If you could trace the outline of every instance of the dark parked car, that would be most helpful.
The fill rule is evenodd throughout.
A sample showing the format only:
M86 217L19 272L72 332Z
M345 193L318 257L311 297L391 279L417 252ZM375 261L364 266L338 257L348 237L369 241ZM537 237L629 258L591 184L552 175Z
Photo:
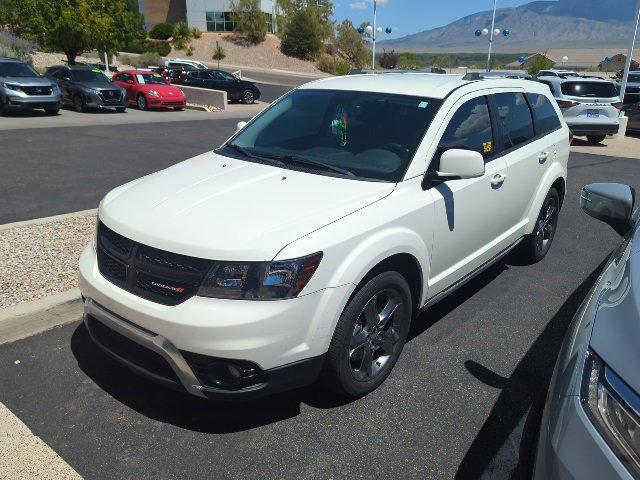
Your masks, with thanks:
M628 131L632 131L640 133L640 102L632 104L626 105L624 107L624 112L628 119L628 125L627 127Z
M12 58L0 57L0 116L8 111L23 110L44 109L47 114L53 115L57 114L60 107L60 92L56 84L49 79L41 76L28 64Z
M58 65L49 68L44 75L57 82L61 91L63 105L73 106L76 111L82 112L92 109L114 108L117 112L124 112L127 106L126 91L122 88L113 84L109 78L100 70L89 66L75 66Z
M226 91L228 99L232 101L241 101L248 104L252 103L260 98L261 93L257 86L251 82L242 80L227 72L221 70L209 69L198 69L187 72L178 83L187 86L191 86Z
M626 85L625 96L623 102L625 105L630 104L634 104L640 102L640 71L630 71L629 73L627 87ZM621 88L621 82L618 82L617 84L618 92Z

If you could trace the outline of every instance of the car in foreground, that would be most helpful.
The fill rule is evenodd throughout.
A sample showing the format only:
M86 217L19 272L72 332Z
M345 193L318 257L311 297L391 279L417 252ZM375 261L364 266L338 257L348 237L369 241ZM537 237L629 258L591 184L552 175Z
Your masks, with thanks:
M13 111L27 111L37 109L43 109L48 115L56 115L60 108L61 100L60 91L55 83L37 73L30 65L12 58L0 57L0 115Z
M638 307L640 300L638 250L639 243L638 214L634 212L636 195L634 189L626 185L601 183L584 186L580 201L582 209L589 215L610 225L624 238L621 244L611 255L600 276L578 310L567 333L553 373L542 418L534 470L534 479L629 480L640 477L640 351L640 318Z
M100 202L96 238L84 249L79 262L79 283L84 300L85 324L93 340L113 357L135 371L161 383L201 397L224 399L248 398L311 384L318 379L344 397L357 398L374 390L386 379L401 354L411 323L420 311L440 300L516 248L526 262L542 261L551 246L564 196L570 133L546 87L536 82L502 79L468 82L456 77L428 74L386 74L327 78L296 88L247 123L220 148L114 189Z
M113 76L112 80L114 84L122 88L126 91L126 98L129 104L137 105L140 110L146 110L149 108L172 108L178 110L183 109L186 105L186 97L183 90L169 83L160 74L142 70L127 70L119 72Z
M57 83L61 91L63 105L72 107L79 112L100 109L113 109L118 112L124 112L127 106L126 93L124 89L112 83L102 71L94 67L77 65L76 66L58 65L47 69L45 75Z
M581 77L575 78L547 77L539 77L538 81L548 86L554 96L573 135L578 136L585 136L590 143L599 144L609 135L617 134L619 128L619 120L620 110L623 106L620 100L618 90L613 82L607 81L602 79Z
M186 72L177 83L182 85L219 90L227 92L227 98L231 101L240 101L246 104L251 104L260 99L261 93L257 86L252 82L240 79L229 73L221 70L209 69L199 69Z

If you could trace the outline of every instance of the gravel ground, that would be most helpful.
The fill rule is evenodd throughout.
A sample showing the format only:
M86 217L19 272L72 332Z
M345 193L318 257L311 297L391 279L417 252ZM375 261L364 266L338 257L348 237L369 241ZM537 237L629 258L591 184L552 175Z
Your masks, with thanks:
M77 262L82 249L91 239L95 225L95 214L90 213L85 215L45 223L22 226L0 231L0 309L16 304L35 300L53 294L69 290L77 286Z

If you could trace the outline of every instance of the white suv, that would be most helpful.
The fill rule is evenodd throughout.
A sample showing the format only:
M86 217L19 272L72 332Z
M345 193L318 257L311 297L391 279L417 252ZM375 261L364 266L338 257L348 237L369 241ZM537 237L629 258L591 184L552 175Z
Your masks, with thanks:
M607 136L617 133L619 129L619 114L623 105L619 97L618 89L613 82L591 77L567 78L557 77L542 77L537 80L547 85L555 98L572 133L577 136L586 136L588 141L595 144L602 142Z
M389 375L403 348L411 321L422 311L516 248L532 263L543 258L550 248L564 196L570 133L545 85L536 82L502 79L467 82L456 76L423 74L386 74L323 79L295 89L245 125L221 147L110 191L100 203L96 240L84 250L80 259L80 284L85 303L85 322L92 339L111 355L135 371L164 384L206 398L245 398L307 385L319 379L343 395L356 398L374 390Z

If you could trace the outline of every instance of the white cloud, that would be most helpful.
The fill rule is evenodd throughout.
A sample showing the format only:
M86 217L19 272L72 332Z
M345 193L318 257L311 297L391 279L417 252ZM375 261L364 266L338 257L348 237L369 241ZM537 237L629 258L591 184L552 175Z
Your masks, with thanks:
M359 2L350 3L349 6L351 9L362 10L369 8L369 4L367 2L363 1L357 1Z

